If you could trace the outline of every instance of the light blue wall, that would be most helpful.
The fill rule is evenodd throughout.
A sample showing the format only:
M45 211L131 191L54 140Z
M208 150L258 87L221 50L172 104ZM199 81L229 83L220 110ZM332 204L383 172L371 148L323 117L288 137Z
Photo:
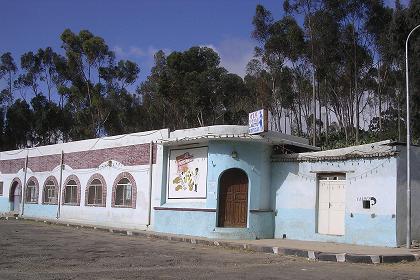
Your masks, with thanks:
M155 212L155 230L160 232L164 232L176 234L180 234L198 236L208 237L215 228L214 223L216 216L216 212L207 212L185 211L179 211L161 210Z
M209 142L208 173L207 181L208 187L212 185L218 184L220 177L225 170L232 168L238 168L243 170L248 175L249 185L249 209L269 209L270 205L269 195L270 187L270 166L271 146L265 144L227 141ZM208 188L208 193L207 206L217 208L217 198L214 194L214 190ZM231 154L235 150L237 154L237 158L232 158Z
M396 233L396 158L385 158L381 159L362 159L342 161L304 162L272 162L272 195L276 210L275 223L275 238L282 238L284 233L290 239L317 241L329 241L355 244L385 246L393 247L397 246ZM314 171L347 172L346 187L345 236L340 236L317 234L317 202L318 182ZM373 197L377 198L377 204L368 209L363 209L360 197Z
M28 217L39 218L45 218L52 219L56 218L57 210L57 205L36 204L25 204L24 209L24 216Z
M367 214L354 214L351 218L350 213L346 212L345 219L345 236L328 235L316 233L316 209L295 209L279 208L277 211L277 216L275 220L275 227L276 231L275 238L281 238L285 233L287 239L344 243L364 245L396 247L396 227L395 220L389 215L383 215L372 217Z
M199 201L189 202L181 201L168 203L165 201L161 206L166 207L199 208L214 209L218 209L218 190L220 177L225 170L232 168L238 168L243 170L247 174L249 182L248 201L248 225L246 230L248 234L260 238L273 238L274 228L273 212L266 212L250 213L250 210L270 210L270 167L271 146L266 144L230 141L210 141L208 147L207 198ZM161 232L179 233L200 236L215 237L214 233L217 225L217 212L209 212L156 210L154 216L154 229ZM237 154L237 158L231 158L234 150ZM244 231L244 229L238 229L238 233ZM161 187L166 189L166 183ZM162 197L166 192L162 191Z
M10 204L8 196L3 194L4 195L0 197L0 213L2 213L9 212L10 210Z
M406 146L399 146L398 149L400 153L397 164L398 168L397 193L397 241L398 245L406 244L407 213L407 170L407 166L406 162L407 158L406 150ZM420 170L420 147L415 146L411 146L410 162L411 176L411 217L411 230L412 240L420 240L420 172L417 171Z

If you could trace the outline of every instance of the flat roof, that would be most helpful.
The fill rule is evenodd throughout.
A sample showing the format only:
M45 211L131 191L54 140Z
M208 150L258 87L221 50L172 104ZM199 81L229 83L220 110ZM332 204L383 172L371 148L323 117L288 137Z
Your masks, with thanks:
M230 141L257 142L275 145L290 145L304 148L313 151L320 148L310 145L308 140L304 138L295 136L273 131L270 131L255 135L248 134L248 126L230 125L217 125L215 126L211 126L178 130L171 132L168 139L162 139L159 143L165 146L177 146L181 145L206 143L209 141L219 140Z
M363 158L386 157L393 156L398 154L398 152L391 140L386 140L384 141L376 142L372 143L341 148L322 151L312 152L297 153L285 154L276 155L272 157L273 161L311 161L334 160L342 160L356 158Z

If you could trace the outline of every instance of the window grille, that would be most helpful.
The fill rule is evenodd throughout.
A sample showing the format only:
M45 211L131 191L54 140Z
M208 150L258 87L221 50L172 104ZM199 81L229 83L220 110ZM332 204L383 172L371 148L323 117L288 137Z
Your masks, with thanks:
M118 206L122 206L131 207L132 205L132 185L130 181L126 178L122 178L118 183L116 187L115 200L115 205Z
M28 182L26 190L26 198L25 202L28 203L37 203L36 186L35 182L32 180Z
M74 180L70 180L67 184L65 188L65 197L64 204L77 204L78 200L77 185L75 181Z
M57 204L58 196L58 194L56 190L56 186L52 180L50 180L46 182L44 190L44 203L47 204Z
M88 187L88 203L86 204L94 206L95 205L102 205L103 201L102 200L103 195L102 191L103 187L101 181L98 179L96 179L92 181L92 182Z

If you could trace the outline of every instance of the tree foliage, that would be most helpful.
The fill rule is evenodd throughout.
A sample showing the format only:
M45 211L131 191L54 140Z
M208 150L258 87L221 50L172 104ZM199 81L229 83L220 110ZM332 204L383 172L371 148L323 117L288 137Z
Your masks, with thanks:
M267 107L271 113L271 129L310 138L317 144L326 147L339 147L351 144L386 139L403 140L405 122L405 40L411 29L420 23L420 3L412 0L406 7L397 0L393 8L386 6L382 0L288 0L283 2L284 15L277 19L262 5L257 4L250 34L256 43L255 56L248 62L244 79L221 67L219 54L210 48L193 46L187 50L168 53L161 51L155 53L153 66L145 81L138 81L140 66L130 60L118 60L104 39L84 29L77 33L67 28L60 36L62 50L54 50L50 47L30 50L16 60L9 51L0 55L0 148L9 149L162 128L178 129L221 124L246 124L249 111ZM420 117L420 31L412 35L409 46L410 64L410 84L413 120ZM420 122L412 122L415 141L420 140Z

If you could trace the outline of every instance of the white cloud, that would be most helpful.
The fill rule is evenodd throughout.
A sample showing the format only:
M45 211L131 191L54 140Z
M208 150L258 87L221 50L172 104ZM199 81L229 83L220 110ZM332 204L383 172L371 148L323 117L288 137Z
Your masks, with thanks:
M243 77L245 76L246 68L247 63L253 58L254 54L254 44L249 40L241 38L227 38L217 44L206 44L200 45L211 48L218 53L221 59L221 65L231 72Z
M253 58L254 52L254 43L250 40L239 38L226 38L218 43L212 44L214 43L201 44L200 47L209 47L219 54L221 61L221 65L229 71L243 77L245 76L246 68L247 63ZM142 71L142 76L148 74L154 63L154 55L159 49L151 45L145 48L134 46L124 47L116 45L113 49L118 59L130 59L139 62L140 66L144 71ZM162 49L168 56L173 50L166 48Z
M128 47L130 48L125 49L119 46L115 46L113 49L117 57L126 59L127 58L137 58L146 56L146 52L142 49L138 47L132 46Z

